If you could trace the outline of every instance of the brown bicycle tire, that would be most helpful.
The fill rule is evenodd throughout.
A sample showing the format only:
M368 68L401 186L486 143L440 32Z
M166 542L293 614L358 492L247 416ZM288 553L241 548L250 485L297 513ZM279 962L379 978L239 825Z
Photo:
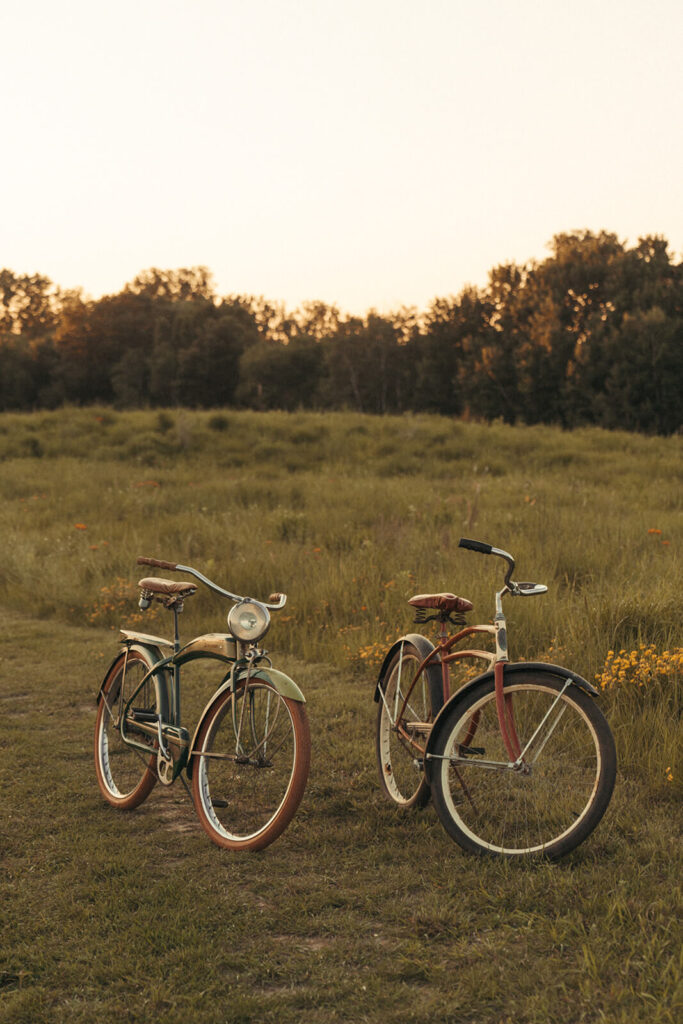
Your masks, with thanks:
M140 805L149 795L157 782L156 767L156 753L152 753L146 765L143 756L130 749L130 763L134 765L136 757L140 762L140 780L124 793L118 792L118 784L109 763L108 746L104 749L102 732L106 727L105 718L109 713L106 697L115 685L118 677L123 670L125 662L125 655L123 651L111 667L103 684L96 717L94 736L94 756L96 776L100 791L108 803L121 810L131 810ZM128 656L127 672L139 662L146 672L152 664L139 651L131 651ZM124 749L122 740L120 749Z
M230 714L231 692L221 694L207 714L196 738L194 748L198 753L192 756L192 796L200 823L211 840L220 847L231 850L256 851L262 850L278 838L291 822L301 802L307 783L310 765L311 749L310 729L305 704L280 695L272 684L260 680L256 685L258 689L268 689L278 696L287 712L292 726L295 747L292 766L286 790L275 812L262 827L243 837L220 830L215 825L220 825L214 807L207 807L211 802L205 773L201 767L202 753L213 728L217 728L222 718ZM238 687L238 697L242 694L244 687ZM207 786L207 792L203 792L203 786ZM235 783L239 788L239 779Z

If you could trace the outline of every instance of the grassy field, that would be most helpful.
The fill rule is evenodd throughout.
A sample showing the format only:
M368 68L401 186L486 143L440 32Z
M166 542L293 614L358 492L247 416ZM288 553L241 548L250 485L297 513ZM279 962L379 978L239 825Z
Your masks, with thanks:
M156 412L126 413L89 409L0 417L0 752L2 874L0 1022L196 1021L417 1022L676 1021L680 959L680 631L681 439L456 423L434 417L371 418L352 415ZM382 799L375 779L373 683L387 640L413 628L406 597L435 588L466 595L486 622L501 572L491 561L456 548L459 535L481 538L515 553L521 577L549 584L548 596L508 606L513 656L557 660L604 685L601 701L617 740L620 770L613 802L598 831L560 865L523 865L470 859L447 839L432 809L401 817ZM163 613L141 618L134 597L138 554L191 564L230 589L263 597L277 588L290 594L267 639L277 664L298 680L308 700L313 740L312 772L301 808L287 832L262 855L229 855L207 842L182 787L156 788L142 809L123 815L104 804L96 787L91 748L97 686L115 650L119 623L165 634ZM182 634L223 630L225 607L202 593L187 603ZM196 676L183 693L190 724L217 682Z

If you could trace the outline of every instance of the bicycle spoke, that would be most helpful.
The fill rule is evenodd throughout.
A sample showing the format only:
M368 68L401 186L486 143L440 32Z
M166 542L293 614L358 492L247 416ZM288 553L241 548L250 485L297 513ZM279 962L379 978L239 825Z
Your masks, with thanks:
M566 709L567 705L561 702L562 695L564 694L570 685L569 680L550 707L517 759L517 763L521 763L525 760L525 755L533 745L535 741L559 704L560 706L554 722L546 732L545 736L532 761L535 762L554 731Z
M493 682L489 679L455 703L435 744L433 786L437 812L449 832L465 847L509 854L566 850L594 827L593 817L599 821L613 784L613 763L606 775L602 766L606 758L613 759L613 745L606 724L593 703L566 683L536 684L532 682L511 684L509 689L514 701L516 726L524 754L515 764L508 763L499 727ZM476 741L486 753L485 757L465 755L459 743L466 736L473 712L480 713Z
M200 819L209 834L219 845L257 849L271 841L285 827L301 797L308 769L309 744L307 723L303 706L295 702L288 703L272 686L256 680L225 695L203 727L197 740L196 765L193 774L193 796Z
M399 808L423 804L430 794L423 772L423 750L427 734L411 729L412 722L422 725L430 722L432 717L428 685L424 672L415 678L422 659L413 645L406 642L401 647L388 668L380 693L376 731L376 747L381 783L385 793Z

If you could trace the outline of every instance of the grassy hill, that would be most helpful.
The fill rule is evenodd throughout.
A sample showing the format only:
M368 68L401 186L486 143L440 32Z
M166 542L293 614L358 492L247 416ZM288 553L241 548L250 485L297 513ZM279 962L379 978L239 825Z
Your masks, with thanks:
M0 1021L139 1021L397 1021L674 1021L680 896L680 614L681 439L454 422L436 417L169 411L124 413L92 408L0 417L0 751L3 936L0 945ZM456 547L460 535L488 541L516 555L519 577L547 583L547 596L507 605L513 658L535 657L566 664L604 687L601 700L617 739L620 769L613 803L596 834L559 866L511 865L470 859L448 840L431 809L402 818L382 800L375 780L372 691L378 662L389 641L414 627L406 600L415 591L451 590L473 600L476 618L489 621L501 570L490 560ZM309 702L314 763L301 810L285 835L260 856L228 856L206 842L181 787L155 791L142 809L125 816L103 804L96 787L91 753L96 687L115 649L119 624L162 634L170 628L161 611L141 617L135 597L139 554L190 564L233 591L264 597L277 588L290 596L267 638L273 658L299 681ZM226 606L201 592L185 605L183 635L224 629ZM191 679L184 706L191 721L218 680Z

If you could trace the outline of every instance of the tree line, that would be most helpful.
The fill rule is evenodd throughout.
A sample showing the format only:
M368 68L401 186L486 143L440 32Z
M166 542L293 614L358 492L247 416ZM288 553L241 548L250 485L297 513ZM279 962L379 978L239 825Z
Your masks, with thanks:
M663 237L647 236L629 248L610 232L556 234L543 261L495 266L484 287L466 287L456 296L435 299L425 312L405 308L388 315L350 316L323 302L309 302L292 312L261 297L216 294L210 272L203 267L164 271L154 268L141 273L119 293L92 300L78 291L64 291L40 274L20 276L7 269L0 271L0 411L51 408L67 403L102 403L125 407L237 407L259 409L349 409L376 414L418 411L472 419L555 424L568 428L585 424L662 434L680 430L683 387L683 264L674 260Z

